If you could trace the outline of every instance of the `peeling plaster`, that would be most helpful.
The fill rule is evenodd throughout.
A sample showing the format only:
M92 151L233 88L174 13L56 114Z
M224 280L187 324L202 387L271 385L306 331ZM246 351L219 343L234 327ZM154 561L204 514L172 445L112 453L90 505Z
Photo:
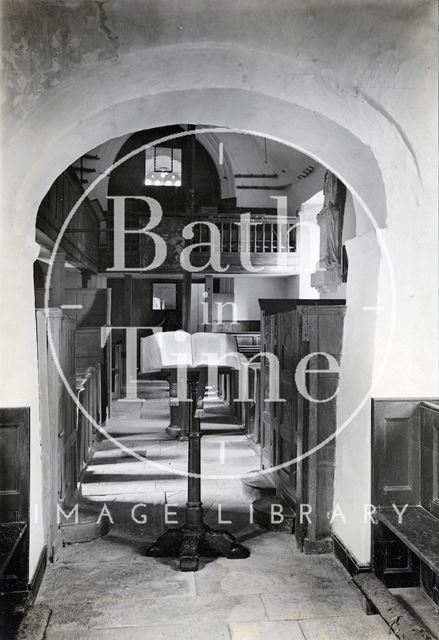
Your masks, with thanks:
M40 0L30 3L25 0L13 0L13 6L7 2L3 8L2 40L3 50L1 62L2 81L4 89L4 108L11 108L18 116L32 109L41 95L60 86L77 69L89 64L106 62L113 63L118 60L119 41L117 35L113 34L105 8L106 0L84 0L78 4L48 5Z
M96 4L98 7L98 11L100 27L101 31L107 36L109 43L110 41L113 45L116 52L118 48L118 36L113 35L111 28L107 23L109 20L104 6L109 0L96 0ZM114 57L117 58L117 56Z

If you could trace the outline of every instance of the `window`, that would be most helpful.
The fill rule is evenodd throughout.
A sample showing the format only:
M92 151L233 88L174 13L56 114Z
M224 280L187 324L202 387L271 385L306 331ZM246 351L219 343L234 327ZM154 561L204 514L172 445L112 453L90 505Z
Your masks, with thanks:
M158 147L146 148L145 155L145 185L150 186L167 186L180 187L182 183L182 150L178 148Z
M153 283L152 302L152 306L153 310L162 310L169 309L176 310L176 283Z

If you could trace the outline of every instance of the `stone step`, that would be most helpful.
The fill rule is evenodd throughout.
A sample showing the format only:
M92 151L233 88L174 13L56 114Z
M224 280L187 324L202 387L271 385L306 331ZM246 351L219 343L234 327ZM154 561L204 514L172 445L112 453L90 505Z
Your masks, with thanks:
M291 506L279 495L264 496L252 502L254 518L254 523L269 531L287 533L294 533L295 527L295 513Z
M262 495L275 495L276 491L276 487L273 475L272 473L258 473L252 471L247 474L241 478L241 482L245 485L252 488L257 489L260 491Z
M74 522L74 514L71 522L62 520L59 526L61 533L63 545L89 542L103 537L109 532L111 525L109 519L104 516L97 522L98 517L95 512L95 505L82 502L78 505L78 522ZM65 513L69 514L69 509L65 508Z

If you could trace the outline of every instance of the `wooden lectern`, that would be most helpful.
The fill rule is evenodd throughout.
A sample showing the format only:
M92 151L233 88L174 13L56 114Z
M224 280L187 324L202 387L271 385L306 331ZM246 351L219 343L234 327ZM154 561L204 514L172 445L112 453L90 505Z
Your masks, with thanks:
M191 405L187 432L188 438L188 491L186 507L186 521L182 526L166 530L146 551L146 556L159 557L179 557L181 571L197 571L200 555L210 557L221 555L231 559L240 559L249 557L250 551L235 540L234 536L227 531L214 529L204 522L203 509L201 498L201 439L200 416L202 409L197 407L197 387L201 369L207 365L238 369L242 366L242 355L237 353L232 337L226 334L214 334L202 333L191 335L181 331L161 333L142 339L142 372L149 372L163 368L170 369L187 368L187 397Z

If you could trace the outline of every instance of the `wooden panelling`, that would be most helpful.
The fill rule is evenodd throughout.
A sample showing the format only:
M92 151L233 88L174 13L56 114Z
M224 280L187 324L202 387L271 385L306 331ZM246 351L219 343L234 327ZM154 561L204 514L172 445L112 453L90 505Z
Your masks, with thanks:
M111 351L112 335L108 336L105 347L101 348L101 329L111 323L111 288L101 289L66 289L66 296L67 304L80 306L82 308L64 310L64 314L76 320L75 355L75 367L77 372L83 372L99 363L101 371L101 385L102 393L100 413L104 421L109 414L109 399L111 395Z
M88 368L82 373L77 375L77 388L78 398L81 405L87 413L97 424L101 424L101 365L97 363L93 366ZM77 433L76 444L76 481L80 480L83 472L93 453L96 431L93 425L82 411L78 410L76 428Z
M297 365L298 343L298 337L297 326L294 321L294 312L287 312L279 315L279 354L280 398L285 401L277 404L278 416L278 449L276 453L274 463L281 465L296 457L297 451L297 422L296 417L297 395L294 377L294 372ZM297 483L296 478L296 464L280 470L280 475L288 485L290 491L296 496Z
M76 488L76 406L67 391L59 375L48 340L48 329L50 328L55 352L64 375L73 392L76 393L75 356L75 325L73 320L64 316L60 309L49 309L47 314L41 310L36 310L39 379L40 395L40 414L42 434L43 466L43 492L44 508L46 515L46 534L49 557L53 556L61 542L57 525L57 503L67 502L72 498Z
M379 399L372 402L372 502L377 509L378 524L374 525L372 531L373 571L390 587L418 586L421 582L430 596L437 599L437 572L439 568L439 548L437 542L439 533L438 505L437 498L438 464L437 452L439 417L439 408L434 400L410 399ZM406 509L399 520L394 506Z
M419 400L383 400L373 400L373 452L380 452L373 456L372 464L373 468L374 505L380 507L409 504L414 505L420 504L420 423Z
M29 544L29 524L30 462L30 408L8 408L0 409L0 593L21 591L27 588L28 578Z
M303 484L301 494L302 500L313 507L311 523L307 525L304 541L305 550L309 544L311 550L314 546L314 541L329 538L331 530L330 517L333 506L333 489L335 466L335 438L332 438L337 425L336 397L339 381L339 375L337 371L326 372L329 366L326 356L320 355L309 360L307 367L310 371L306 377L308 393L316 402L306 400L300 395L300 408L305 417L302 427L303 433L302 438L306 445L306 450L310 450L329 439L327 443L304 461L302 477ZM302 319L302 337L304 344L302 355L320 352L332 356L340 365L345 310L344 306L309 306L305 305L298 308Z
M407 504L418 505L420 498L420 437L419 400L388 400L373 400L372 408L372 502L376 508L390 507L394 504L400 506ZM382 522L373 526L373 560L374 572L390 587L415 586L419 584L419 561L406 545Z
M139 278L133 278L132 283L131 317L132 321L127 325L125 321L126 317L123 304L112 305L111 314L111 322L112 326L150 326L163 326L163 330L171 331L181 328L182 308L182 285L181 280L160 280L161 283L170 282L176 283L176 309L157 310L153 309L153 303L152 288L154 281L149 279ZM108 285L112 291L112 298L115 300L124 300L125 297L124 278L108 278Z
M65 289L65 302L69 305L75 305L81 307L77 309L69 309L64 311L66 315L75 319L77 328L94 327L106 326L108 313L111 306L111 289L98 289L87 288L83 289Z
M432 515L421 507L413 506L408 506L400 516L394 508L386 508L377 510L377 518L381 522L391 531L395 534L404 545L414 553L422 557L425 564L433 571L439 575L439 521Z
M427 594L433 601L437 605L439 605L439 575L422 562L421 561L420 566L421 581L420 579L422 587Z
M439 518L439 406L435 405L431 405L421 404L420 408L421 420L421 468L422 472L421 477L421 504L430 512L434 515Z
M19 408L15 409L0 409L0 522L14 522L23 521L28 522L29 504L29 437L30 413L28 408Z
M300 362L306 355L318 352L328 353L340 363L345 305L319 305L298 300L287 300L284 305L286 309L273 313L270 305L263 303L264 311L262 315L262 351L272 352L279 357L280 396L285 402L263 402L268 396L268 363L261 362L261 409L264 427L262 455L265 467L281 465L300 456L332 436L336 428L336 398L330 399L337 392L339 376L337 371L327 373L328 363L326 356L313 356L307 363L305 380L307 393L319 403L306 398L298 390L294 375ZM333 438L323 447L304 460L286 466L278 471L278 491L295 505L306 504L311 506L311 524L305 518L302 524L296 517L296 538L299 546L311 552L327 550L330 531L329 515L332 509L335 441Z
M373 526L373 565L374 573L390 588L419 586L419 560L399 538L382 523L379 523Z
M95 364L95 363L103 361L103 351L101 347L101 327L91 328L93 327L84 327L76 330L76 352L75 356L76 366L76 370L82 371Z
M264 468L273 466L275 453L277 449L277 443L275 429L277 404L268 400L270 396L270 387L269 382L270 366L269 361L264 355L261 359L261 383L262 393L260 394L262 425L262 463ZM277 353L278 344L277 341L278 321L277 317L269 320L263 314L261 324L261 353Z
M18 480L17 469L7 463L9 459L17 460L20 446L19 435L19 430L16 425L1 425L0 436L0 467L1 471L0 478L0 494L2 498L2 507L5 508L6 496L16 496L18 492ZM17 509L11 509L11 514L14 520L17 518ZM7 512L1 510L0 518L4 521Z
M99 219L93 206L86 197L70 222L61 240L60 246L66 253L68 261L81 268L86 268L94 272L97 270ZM63 224L73 207L84 192L81 184L73 169L68 169L56 179L40 206L37 219L37 231L41 231L52 240L55 241Z
M60 500L67 503L73 496L77 488L76 461L76 406L64 385L61 387L60 404L60 418L58 434L61 447L59 451L60 474L61 486ZM60 336L61 342L59 356L61 366L68 385L74 394L76 393L75 334L75 321L63 315L61 323L61 331Z

